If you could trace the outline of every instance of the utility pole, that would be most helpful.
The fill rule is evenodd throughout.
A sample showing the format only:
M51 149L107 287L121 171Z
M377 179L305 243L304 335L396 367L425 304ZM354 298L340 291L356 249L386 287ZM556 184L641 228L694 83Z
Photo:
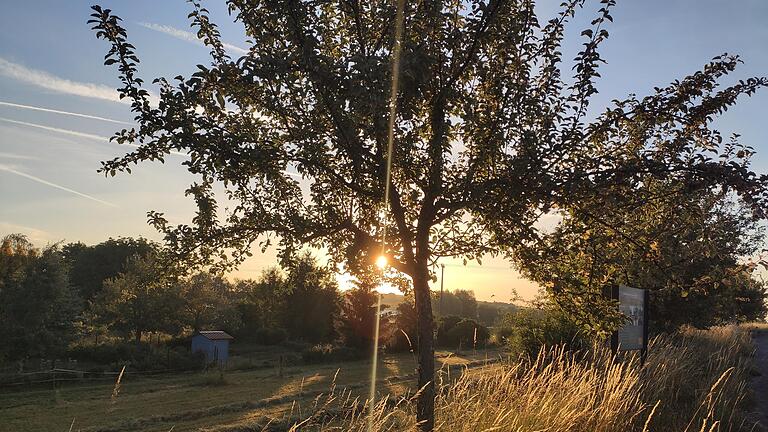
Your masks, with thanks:
M443 293L444 281L444 274L445 264L441 263L441 284L440 289L439 310L439 314L442 318Z

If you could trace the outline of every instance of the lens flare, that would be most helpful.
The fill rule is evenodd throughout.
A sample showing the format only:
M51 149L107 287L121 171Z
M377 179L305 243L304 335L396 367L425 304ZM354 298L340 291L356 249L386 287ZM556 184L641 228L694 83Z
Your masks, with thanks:
M376 262L376 266L380 269L382 270L386 268L388 264L388 260L387 260L386 256L382 255L377 258Z

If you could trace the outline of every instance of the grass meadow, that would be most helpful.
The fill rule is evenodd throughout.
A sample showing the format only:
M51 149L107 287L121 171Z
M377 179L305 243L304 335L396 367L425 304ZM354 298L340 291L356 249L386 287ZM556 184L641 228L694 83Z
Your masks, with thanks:
M677 431L694 432L761 431L748 412L751 408L748 381L753 370L751 338L746 328L724 327L706 331L687 329L676 335L665 335L653 338L645 367L633 353L615 359L602 347L575 353L556 346L541 352L537 358L513 360L493 351L461 356L440 352L436 429L440 431L569 431L580 432ZM366 431L371 420L376 431L413 431L414 360L410 354L385 356L379 366L378 401L369 420L366 399L368 390L370 362L362 361L285 368L282 378L272 369L186 374L123 380L116 392L114 383L71 385L56 389L39 388L0 393L0 430L15 431L142 431L203 431L220 432L305 430L316 431Z
M759 431L760 427L750 413L751 403L748 382L753 371L751 338L747 330L735 327L722 327L706 331L687 329L678 334L659 336L652 340L646 366L641 368L637 356L630 355L616 362L607 350L599 348L583 353L572 353L557 347L541 352L537 358L493 365L466 373L453 382L441 385L437 402L436 431L508 431L512 432L553 431L595 432L664 431L704 432ZM380 431L414 430L411 400L404 399L394 403L390 400L383 401L375 407L374 429ZM308 420L298 429L364 431L369 427L365 409L350 409L345 418Z

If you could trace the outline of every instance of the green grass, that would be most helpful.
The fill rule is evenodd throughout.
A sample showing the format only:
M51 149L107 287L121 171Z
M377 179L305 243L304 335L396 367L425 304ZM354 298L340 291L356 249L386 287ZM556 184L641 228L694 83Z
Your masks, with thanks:
M304 414L318 394L328 391L334 379L337 388L349 388L354 395L367 395L370 366L368 360L319 365L286 367L281 378L273 368L225 372L222 378L218 372L180 374L139 378L126 377L121 384L118 396L112 400L114 382L85 383L63 386L56 390L37 387L29 390L0 392L0 431L67 431L74 418L74 431L166 431L173 427L174 432L192 430L204 427L219 427L252 421L265 415L276 416L293 411L293 415ZM401 393L411 388L408 380L386 380L392 377L406 377L415 370L415 361L410 354L384 356L379 368L380 387L383 393ZM448 356L441 359L445 364L460 364L490 356L495 358L496 352L479 352L474 356Z

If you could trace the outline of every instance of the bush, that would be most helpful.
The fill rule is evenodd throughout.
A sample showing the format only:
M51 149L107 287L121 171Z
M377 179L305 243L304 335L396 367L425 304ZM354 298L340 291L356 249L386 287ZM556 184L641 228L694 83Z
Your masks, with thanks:
M488 329L474 320L457 316L447 316L442 318L438 321L437 340L437 344L442 346L455 348L460 345L463 347L484 346L490 337L490 333Z
M542 346L566 345L571 349L579 349L589 346L589 337L574 321L561 311L550 309L543 310L531 309L521 309L515 312L506 314L502 319L498 328L497 333L513 351L533 356L537 355Z
M485 346L491 334L488 329L475 321L470 319L464 319L458 323L445 334L445 341L452 346L460 346L465 348L474 347L480 347Z
M190 353L186 347L179 346L173 347L169 346L157 347L144 343L137 345L131 342L118 342L120 343L72 347L67 353L68 357L84 362L95 363L103 365L108 365L107 369L118 370L125 364L133 370L139 370L143 371L168 369L175 370L199 370L204 366L204 355L200 353Z
M252 333L251 339L256 343L262 345L277 345L286 341L288 337L288 334L286 330L282 328L260 328Z
M364 358L366 354L365 352L345 346L336 346L329 344L318 344L302 352L302 360L306 363L312 364L315 363L322 363L357 360Z
M389 352L413 352L417 351L417 344L415 331L409 333L405 330L399 328L394 331L385 345Z

